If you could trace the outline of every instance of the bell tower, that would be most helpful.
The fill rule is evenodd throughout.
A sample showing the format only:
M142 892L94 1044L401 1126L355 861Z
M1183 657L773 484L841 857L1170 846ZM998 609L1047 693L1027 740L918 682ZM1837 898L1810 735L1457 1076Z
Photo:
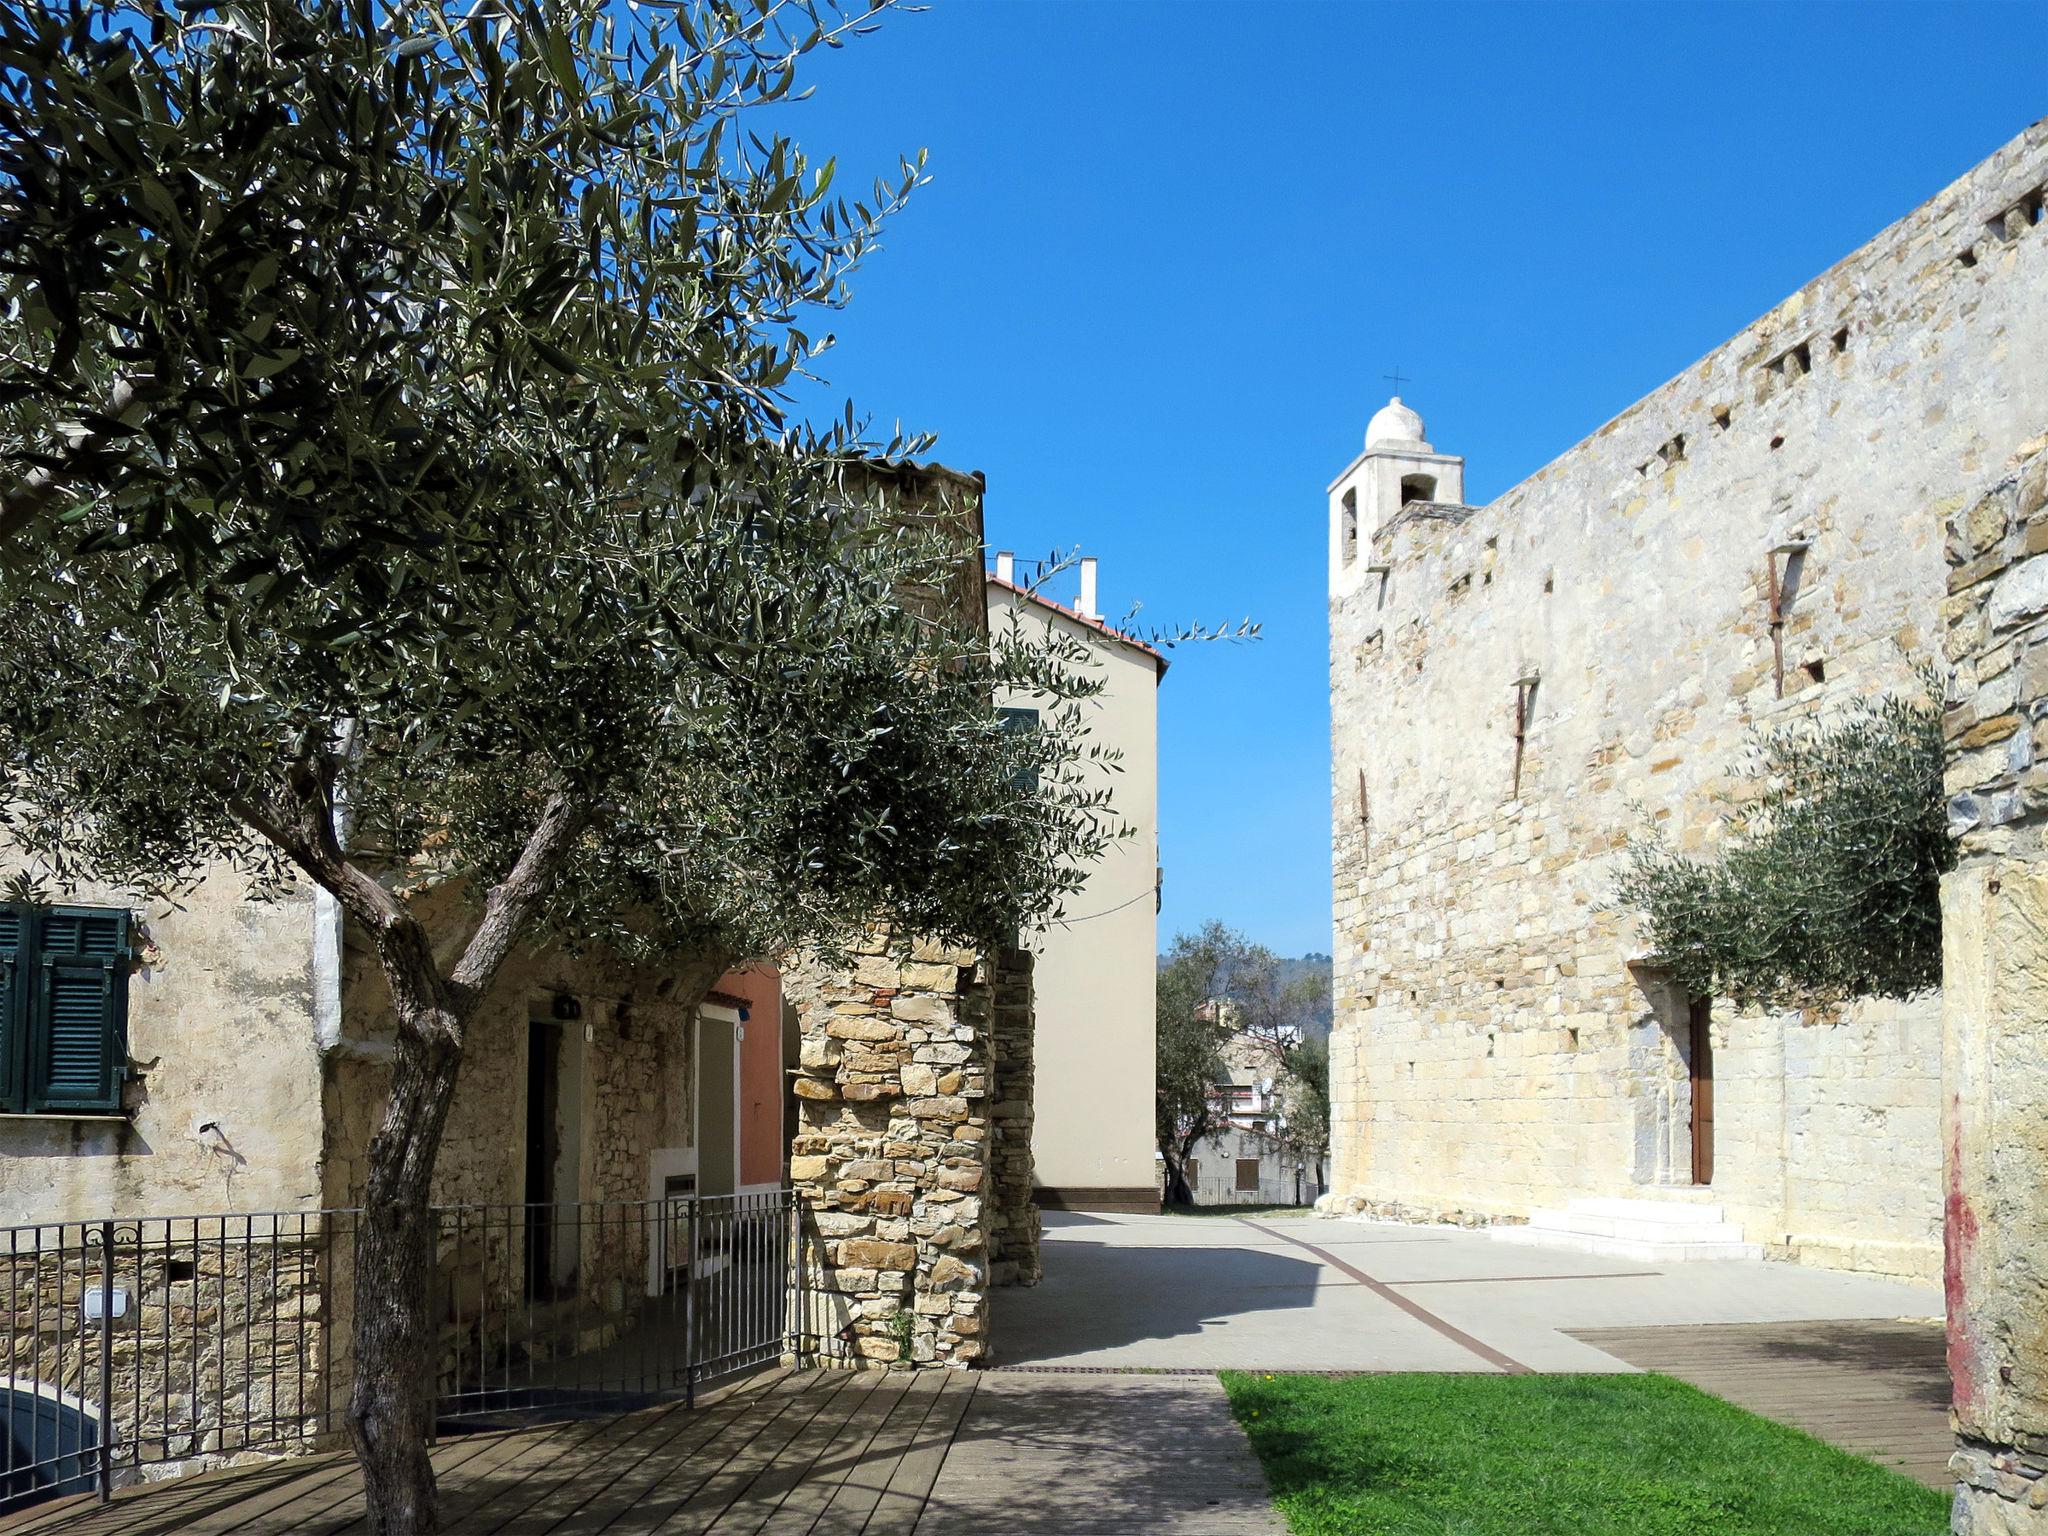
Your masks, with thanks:
M1332 599L1348 596L1362 585L1372 560L1370 551L1373 534L1407 505L1416 502L1462 504L1464 459L1437 452L1426 439L1423 419L1396 395L1370 419L1363 452L1330 486L1329 588Z

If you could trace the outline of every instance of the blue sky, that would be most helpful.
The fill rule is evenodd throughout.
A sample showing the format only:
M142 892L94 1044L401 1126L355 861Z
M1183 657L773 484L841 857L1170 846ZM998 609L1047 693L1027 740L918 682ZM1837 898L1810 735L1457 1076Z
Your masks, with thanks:
M2048 113L2048 7L2028 5L1315 5L941 0L927 12L899 15L809 71L817 95L787 119L806 149L866 178L924 146L932 173L835 320L827 399L940 436L937 458L987 472L989 540L1028 556L1077 547L1101 558L1104 610L1161 624L1258 618L1262 641L1180 649L1160 693L1162 938L1216 916L1285 953L1329 949L1324 485L1352 458L1397 364L1438 448L1468 456L1467 499L1491 500Z

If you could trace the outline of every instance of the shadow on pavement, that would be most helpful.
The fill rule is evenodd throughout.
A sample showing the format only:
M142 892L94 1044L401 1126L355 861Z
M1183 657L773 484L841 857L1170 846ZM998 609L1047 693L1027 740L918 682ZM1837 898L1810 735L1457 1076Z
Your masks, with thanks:
M1149 1341L1189 1336L1248 1313L1305 1309L1312 1305L1317 1286L1331 1278L1318 1264L1267 1249L1216 1245L1164 1246L1067 1240L1044 1245L1044 1278L1037 1287L999 1290L992 1294L993 1329L998 1365L1025 1365Z

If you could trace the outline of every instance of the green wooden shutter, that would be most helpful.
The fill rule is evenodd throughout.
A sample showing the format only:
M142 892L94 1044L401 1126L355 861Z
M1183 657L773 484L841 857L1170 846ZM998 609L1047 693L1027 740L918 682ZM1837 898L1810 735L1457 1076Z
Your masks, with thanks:
M126 1064L127 913L108 909L52 908L43 914L39 946L37 1010L30 1033L30 1104L38 1110L118 1112Z
M31 989L30 909L13 903L0 905L0 1112L19 1112L23 1107L26 1030Z

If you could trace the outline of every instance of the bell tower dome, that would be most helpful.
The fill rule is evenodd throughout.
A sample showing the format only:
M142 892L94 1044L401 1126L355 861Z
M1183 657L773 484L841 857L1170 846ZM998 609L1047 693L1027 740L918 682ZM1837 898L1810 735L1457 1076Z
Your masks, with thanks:
M1417 412L1395 395L1368 422L1363 451L1330 487L1329 589L1332 599L1357 591L1373 561L1370 551L1373 535L1404 507L1414 503L1463 504L1463 457L1438 453L1426 438L1425 424Z

